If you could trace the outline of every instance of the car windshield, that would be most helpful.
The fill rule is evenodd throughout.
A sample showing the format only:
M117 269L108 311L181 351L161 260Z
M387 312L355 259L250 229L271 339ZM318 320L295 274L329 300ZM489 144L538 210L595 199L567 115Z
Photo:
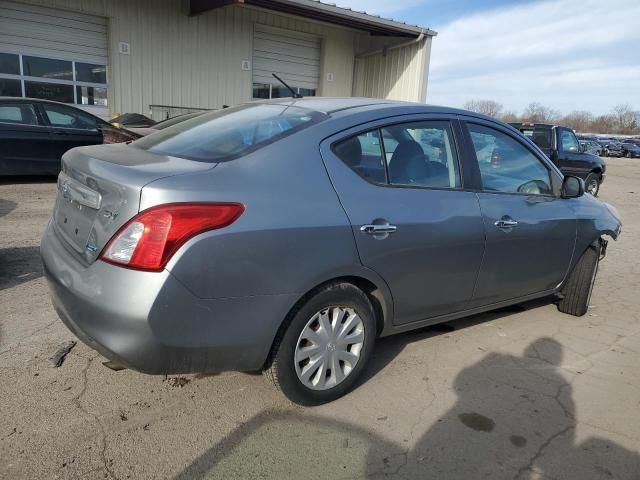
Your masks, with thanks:
M132 146L160 154L213 163L231 160L248 154L327 118L323 113L295 106L275 104L248 104L200 115L133 142Z

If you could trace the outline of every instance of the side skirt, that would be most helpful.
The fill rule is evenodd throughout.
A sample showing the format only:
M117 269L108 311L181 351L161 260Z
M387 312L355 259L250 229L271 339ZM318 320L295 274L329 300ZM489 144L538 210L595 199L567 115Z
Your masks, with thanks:
M457 312L429 318L401 325L397 325L387 324L379 336L384 337L417 329L482 313L509 306L556 294L558 290L552 289L541 292L483 306Z

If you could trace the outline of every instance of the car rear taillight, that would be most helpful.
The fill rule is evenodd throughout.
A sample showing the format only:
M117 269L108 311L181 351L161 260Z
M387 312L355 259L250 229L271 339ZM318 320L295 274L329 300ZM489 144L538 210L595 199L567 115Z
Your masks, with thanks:
M134 269L150 271L161 271L172 256L181 246L191 238L206 231L222 228L232 224L244 211L244 205L236 203L175 203L156 206L141 212L122 227L113 237L102 251L99 258L105 262Z

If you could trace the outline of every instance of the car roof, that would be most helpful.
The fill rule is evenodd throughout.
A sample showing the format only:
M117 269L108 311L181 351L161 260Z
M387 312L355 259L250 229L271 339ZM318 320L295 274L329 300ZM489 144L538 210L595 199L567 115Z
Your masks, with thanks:
M293 106L305 108L329 115L339 112L350 111L378 106L382 108L394 110L394 109L401 110L408 108L414 108L418 107L422 113L441 113L456 114L488 119L495 121L495 119L469 111L442 106L411 102L372 98L352 97L305 97L303 98L282 98L270 100L262 100L251 102L252 103L272 104Z

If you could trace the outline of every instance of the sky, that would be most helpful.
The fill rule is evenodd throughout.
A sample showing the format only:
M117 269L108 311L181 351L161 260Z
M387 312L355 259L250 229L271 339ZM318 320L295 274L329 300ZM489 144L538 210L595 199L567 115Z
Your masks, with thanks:
M336 0L336 4L437 30L438 34L433 40L427 99L428 103L460 107L470 99L490 99L502 103L505 110L520 113L530 102L537 102L566 114L574 110L587 110L597 115L609 113L615 105L628 103L636 110L640 110L640 0L357 0Z

